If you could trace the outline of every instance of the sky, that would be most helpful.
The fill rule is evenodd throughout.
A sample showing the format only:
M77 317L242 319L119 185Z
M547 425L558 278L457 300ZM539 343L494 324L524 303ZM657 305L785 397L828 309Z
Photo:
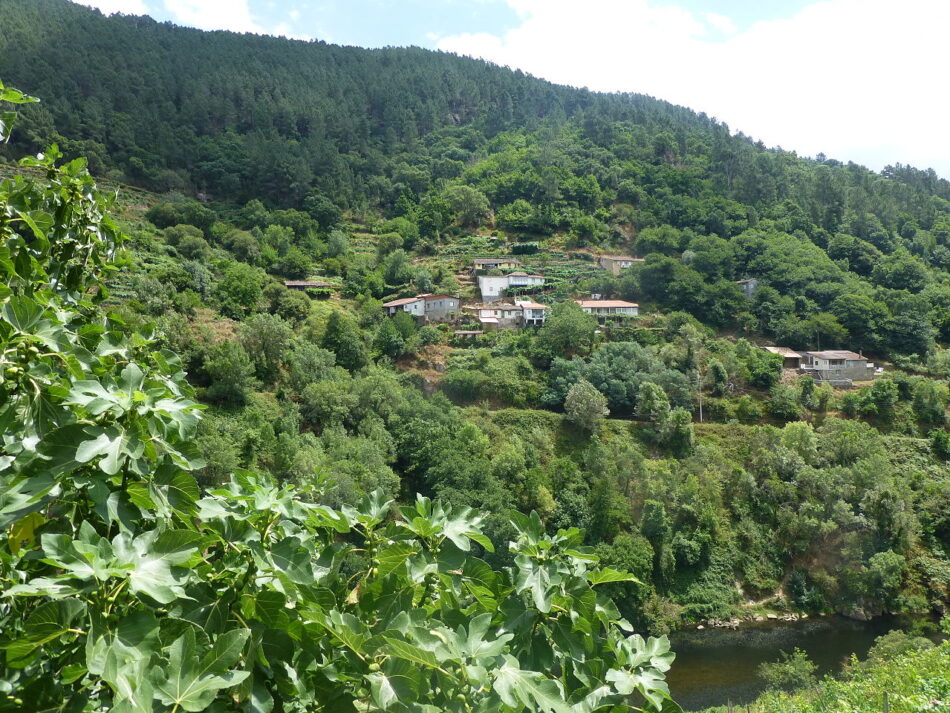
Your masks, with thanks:
M148 14L156 19L204 29L223 29L370 47L415 45L487 59L555 82L597 90L644 93L703 112L756 139L807 156L824 155L844 161L851 160L877 170L897 162L934 170L950 178L950 96L944 80L950 0L75 0L107 13Z

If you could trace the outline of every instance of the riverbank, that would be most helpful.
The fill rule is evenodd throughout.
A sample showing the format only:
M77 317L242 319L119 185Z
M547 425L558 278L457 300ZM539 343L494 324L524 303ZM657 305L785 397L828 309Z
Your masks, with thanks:
M678 655L667 677L673 697L686 711L696 711L715 706L752 703L763 691L765 686L756 674L760 664L777 660L782 651L790 652L795 648L803 649L817 666L819 675L836 675L853 653L862 659L868 653L876 638L894 629L919 632L935 636L938 630L935 621L928 617L882 617L866 621L858 621L835 615L789 622L776 620L754 621L735 628L688 629L676 632L671 636L672 648Z
M708 619L696 625L695 629L701 631L708 628L715 629L726 629L737 630L744 625L772 622L794 623L807 620L812 617L807 613L782 613L768 612L763 614L756 613L724 620L720 619ZM817 616L821 617L827 616L823 613Z
M881 713L885 711L892 713L945 713L950 710L950 641L946 641L931 649L902 654L888 660L879 660L852 673L844 680L824 679L813 689L792 694L782 693L769 693L738 709L728 705L706 710L705 713Z

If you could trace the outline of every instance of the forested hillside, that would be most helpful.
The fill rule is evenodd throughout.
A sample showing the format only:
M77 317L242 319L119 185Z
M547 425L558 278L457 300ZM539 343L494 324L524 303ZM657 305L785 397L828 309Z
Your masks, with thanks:
M854 164L805 160L785 151L766 149L707 117L645 97L600 95L562 87L473 60L413 49L366 50L227 33L204 33L138 18L108 17L62 0L9 0L0 7L0 63L8 79L45 98L27 111L13 138L14 151L36 152L55 139L69 155L86 155L94 172L155 190L173 190L233 205L260 198L268 208L305 210L325 228L338 207L360 218L406 216L401 235L406 249L432 253L451 231L490 225L521 239L564 233L575 247L627 248L653 258L638 279L600 289L688 312L717 327L736 325L773 335L794 348L847 346L879 353L928 355L936 341L950 338L950 292L945 281L950 258L950 184L932 173L899 166L878 175ZM757 276L770 287L745 306L733 279Z
M415 49L370 50L174 27L145 18L107 17L62 0L6 0L0 4L1 79L43 100L23 107L0 163L4 196L0 268L15 282L26 268L20 241L36 240L34 262L49 260L47 233L74 239L58 202L88 195L81 162L54 172L46 146L56 142L67 160L80 155L110 193L125 242L92 205L100 239L83 247L113 267L70 263L77 288L65 295L47 274L1 289L4 387L29 433L3 441L0 474L21 486L48 460L55 486L83 504L73 512L40 517L29 487L11 502L3 587L21 597L56 596L73 553L103 552L124 526L139 536L156 517L172 530L200 528L171 555L193 565L210 538L217 548L189 579L175 568L161 597L194 597L166 612L144 584L96 583L95 602L145 600L148 626L173 618L146 646L154 662L190 645L182 619L200 623L198 650L228 631L285 629L306 684L271 675L266 652L230 659L229 669L254 670L275 700L292 700L296 686L394 710L424 710L422 677L403 687L380 680L421 664L433 678L454 673L430 665L441 644L394 614L427 601L426 622L477 639L457 613L517 623L518 639L493 651L492 666L520 659L525 689L493 688L493 679L445 683L439 710L470 710L461 698L494 690L508 710L542 710L555 689L596 711L596 679L625 625L658 634L692 623L836 612L864 619L888 612L944 613L950 603L950 183L929 172L897 165L882 172L763 146L705 116L646 97L597 94L563 87L478 61ZM429 292L471 304L481 300L472 260L491 256L513 260L545 283L509 292L547 309L544 325L493 331L469 311L428 323L382 303ZM848 385L799 374L760 346L852 350L884 369ZM639 315L596 318L575 301L592 295L638 303ZM601 622L595 651L582 652L580 628L558 629L571 607ZM30 640L7 667L40 671L40 643ZM597 261L607 253L644 258L614 275ZM232 585L250 592L220 614L210 601ZM590 557L634 576L585 574ZM352 650L338 675L328 635ZM529 617L548 626L554 645L534 639ZM347 641L351 621L331 613L377 622ZM660 643L653 643L655 676L669 663ZM32 607L19 599L8 620L25 621ZM563 673L572 657L588 662L576 677ZM612 703L631 690L625 678L610 690ZM162 383L142 387L132 363ZM19 299L38 302L25 315L9 306ZM240 705L258 692L249 678ZM319 631L316 649L297 646ZM262 610L249 602L267 589ZM555 670L560 684L534 673Z

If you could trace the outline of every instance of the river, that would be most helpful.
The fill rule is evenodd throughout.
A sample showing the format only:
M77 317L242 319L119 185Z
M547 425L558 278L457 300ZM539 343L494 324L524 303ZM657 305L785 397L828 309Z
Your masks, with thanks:
M778 660L781 650L790 652L796 647L805 651L818 667L819 675L839 673L845 660L853 653L863 658L878 637L893 629L916 630L915 626L930 623L927 618L883 617L867 622L860 622L837 616L829 616L794 622L767 622L744 625L738 630L711 629L681 631L670 636L676 658L667 676L673 698L687 711L701 710L708 707L751 702L763 689L762 682L756 677L759 664ZM920 633L933 633L932 627Z

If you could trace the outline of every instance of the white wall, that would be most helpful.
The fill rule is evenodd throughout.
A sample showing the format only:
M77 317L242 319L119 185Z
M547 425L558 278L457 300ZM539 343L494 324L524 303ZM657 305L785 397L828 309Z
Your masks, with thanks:
M488 300L497 299L509 285L508 276L484 276L478 278L479 289L481 293L483 300Z
M415 316L424 316L425 304L423 300L420 300L407 304L403 306L403 310Z

